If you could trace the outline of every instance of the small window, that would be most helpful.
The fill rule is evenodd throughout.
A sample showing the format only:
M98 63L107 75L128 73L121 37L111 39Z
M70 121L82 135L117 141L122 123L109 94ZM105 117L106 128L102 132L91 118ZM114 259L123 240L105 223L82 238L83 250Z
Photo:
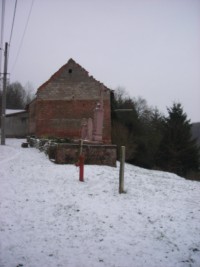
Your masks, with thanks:
M70 75L72 73L72 69L69 69L68 72Z

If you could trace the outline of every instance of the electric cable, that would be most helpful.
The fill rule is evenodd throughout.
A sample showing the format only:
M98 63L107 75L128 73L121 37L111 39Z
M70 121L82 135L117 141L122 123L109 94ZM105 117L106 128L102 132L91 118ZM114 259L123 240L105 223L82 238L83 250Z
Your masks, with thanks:
M2 14L1 19L1 34L0 38L1 36L0 43L0 91L1 89L1 76L2 72L1 74L2 70L1 72L2 68L2 62L3 46L3 42L4 28L5 12L5 0L2 0L2 5L1 16Z
M25 35L28 25L30 17L31 14L34 1L35 0L32 0L31 6L29 12L26 23L22 37L19 47L16 58L13 65L11 69L11 73L14 69L16 64L21 50L23 43Z
M14 25L16 12L17 4L17 0L15 0L15 5L14 9L13 18L11 30L9 42L9 47L11 45L11 41L13 32Z

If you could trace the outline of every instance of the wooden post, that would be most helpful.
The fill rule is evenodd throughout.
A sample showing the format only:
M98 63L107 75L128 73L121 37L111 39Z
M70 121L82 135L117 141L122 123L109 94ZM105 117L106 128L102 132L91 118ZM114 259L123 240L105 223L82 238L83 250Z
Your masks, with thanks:
M80 148L79 163L79 181L84 182L84 163L83 148L83 140L82 138L80 144Z
M83 145L83 139L81 139L80 142L80 151L79 155L82 155Z
M125 192L124 189L124 173L125 157L125 146L121 146L120 162L120 166L119 181L119 192L120 194Z

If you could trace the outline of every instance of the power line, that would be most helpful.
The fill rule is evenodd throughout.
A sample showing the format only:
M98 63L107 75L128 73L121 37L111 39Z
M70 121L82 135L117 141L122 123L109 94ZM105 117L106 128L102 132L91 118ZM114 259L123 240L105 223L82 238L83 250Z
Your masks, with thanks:
M31 6L29 12L28 16L24 30L21 41L19 47L16 58L12 67L11 72L12 72L15 66L19 56L23 43L25 35L28 25L32 9L34 1L35 0L32 0Z
M2 51L3 47L3 41L4 27L5 12L5 0L2 0L2 7L1 14L2 12L1 16L2 14L1 19L1 39L0 48Z
M13 30L14 27L15 17L17 5L17 0L15 2L15 4L13 16L12 26L11 31L9 43L10 46L11 44L11 42Z
M1 75L2 61L3 47L3 43L4 27L5 11L5 0L2 0L2 4L1 17L1 34L0 38L1 36L0 43L0 91L1 89Z

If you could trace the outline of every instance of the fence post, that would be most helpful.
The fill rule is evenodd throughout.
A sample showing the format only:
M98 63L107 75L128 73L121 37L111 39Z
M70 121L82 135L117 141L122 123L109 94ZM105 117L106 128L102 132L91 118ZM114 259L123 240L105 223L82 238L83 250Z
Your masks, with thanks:
M125 146L121 146L120 161L120 165L119 180L119 194L124 193L124 173L125 157Z
M79 181L84 182L84 163L83 148L83 139L81 139L80 144L80 148L79 163Z

